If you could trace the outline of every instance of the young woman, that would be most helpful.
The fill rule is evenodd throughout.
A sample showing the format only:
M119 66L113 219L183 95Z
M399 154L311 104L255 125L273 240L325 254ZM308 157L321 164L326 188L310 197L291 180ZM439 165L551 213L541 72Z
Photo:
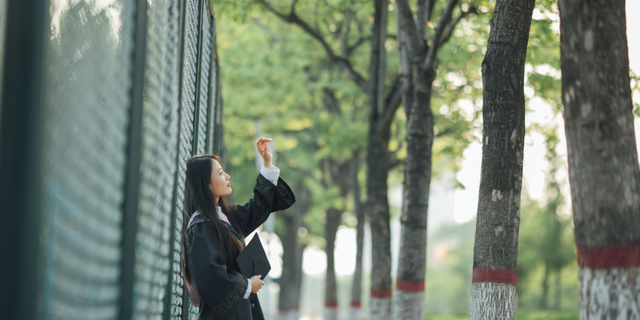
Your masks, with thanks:
M264 319L256 293L260 290L264 283L259 275L247 278L240 274L236 259L244 247L244 237L253 231L266 221L270 213L288 208L296 201L290 188L279 176L279 169L271 164L271 151L268 144L272 139L261 138L255 143L263 160L263 165L255 185L253 199L243 206L229 205L224 198L232 192L230 177L222 168L220 158L213 155L192 156L187 162L183 219L182 248L182 268L192 301L195 305L200 307L199 320L217 319Z

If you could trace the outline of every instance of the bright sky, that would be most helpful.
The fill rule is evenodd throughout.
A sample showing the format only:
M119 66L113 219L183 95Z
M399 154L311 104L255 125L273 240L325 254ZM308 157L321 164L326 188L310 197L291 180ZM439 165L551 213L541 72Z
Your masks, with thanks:
M476 216L478 197L482 148L481 143L473 143L464 152L464 158L461 169L457 175L458 180L465 185L466 190L456 190L453 197L453 220L449 217L439 218L429 216L430 229L436 224L452 220L459 223L465 222ZM539 134L534 134L526 137L524 156L524 186L532 198L541 200L544 196L546 164L544 157L545 151L543 135ZM341 275L351 275L355 268L355 230L349 228L341 227L337 233L336 258L336 274ZM564 136L564 128L561 115L554 117L549 106L534 98L530 102L531 113L527 114L526 125L533 123L548 123L552 121L558 123L560 140L558 153L566 158L566 142ZM309 247L304 254L303 268L306 274L323 274L326 270L326 258L325 253ZM636 74L640 74L640 38L628 37L630 67ZM398 245L399 222L392 221L392 255L396 255ZM627 35L640 35L640 20L627 20ZM369 233L365 237L365 244L369 249L365 250L364 263L365 270L370 270L370 237ZM640 12L640 1L626 1L626 12ZM391 189L390 196L392 205L399 200L397 196L401 190ZM566 199L570 199L568 183L565 183L564 192ZM559 178L568 181L566 172L559 174ZM640 141L640 130L636 130L636 140ZM640 102L640 96L636 95L633 100ZM447 198L446 192L441 194L441 198ZM636 120L636 127L640 126L640 121ZM437 192L432 191L432 198ZM435 204L436 199L429 199ZM274 271L281 267L274 267Z
M120 33L118 31L121 25L120 12L119 6L113 6L115 0L95 0L92 4L97 8L105 8L106 12L110 16L113 30L116 35ZM51 15L51 24L53 29L56 30L56 35L59 31L59 27L60 19L62 12L70 6L71 2L67 0L50 0L50 7L49 11ZM74 5L78 1L73 1Z

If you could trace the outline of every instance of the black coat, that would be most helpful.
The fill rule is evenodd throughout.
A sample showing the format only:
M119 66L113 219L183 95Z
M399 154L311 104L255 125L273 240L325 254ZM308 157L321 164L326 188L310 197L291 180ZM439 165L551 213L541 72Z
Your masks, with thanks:
M186 232L186 247L189 266L193 280L203 301L200 307L199 320L220 319L249 319L260 320L264 319L257 295L252 293L248 299L243 298L247 289L247 278L240 274L238 266L234 259L223 264L219 247L219 242L214 229L207 223L199 223L195 221L188 228ZM234 207L243 235L248 235L265 222L271 213L289 208L296 201L291 188L280 178L276 187L259 173L254 190L254 196L246 205Z

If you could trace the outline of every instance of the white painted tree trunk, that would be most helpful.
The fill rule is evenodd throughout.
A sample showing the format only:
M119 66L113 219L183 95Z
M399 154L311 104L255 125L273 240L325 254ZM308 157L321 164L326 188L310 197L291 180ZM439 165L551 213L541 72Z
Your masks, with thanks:
M392 300L390 297L386 298L378 298L372 296L369 302L369 319L373 320L376 319L391 319L391 314Z
M596 269L580 268L579 274L580 290L580 320L612 319L629 320L633 319L640 320L640 267L632 267L630 268Z
M425 295L424 291L420 292L415 292L399 290L397 288L393 303L393 319L414 320L420 320L424 319L424 313Z
M349 319L352 320L360 320L362 319L362 315L361 308L352 306L349 310Z
M300 317L298 309L293 311L279 312L277 319L280 320L299 320Z
M516 293L516 289L514 285L502 283L488 282L472 282L469 319L472 320L512 320L514 316L514 312Z
M323 319L326 320L337 320L338 318L338 308L336 307L329 307L325 306L323 314Z

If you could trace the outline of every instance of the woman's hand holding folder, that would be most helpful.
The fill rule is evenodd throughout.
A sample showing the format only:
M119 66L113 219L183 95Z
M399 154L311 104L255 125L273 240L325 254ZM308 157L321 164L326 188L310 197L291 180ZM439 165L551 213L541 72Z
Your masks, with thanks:
M251 292L255 294L261 289L264 284L264 281L261 280L261 275L255 275L249 279L251 282Z

